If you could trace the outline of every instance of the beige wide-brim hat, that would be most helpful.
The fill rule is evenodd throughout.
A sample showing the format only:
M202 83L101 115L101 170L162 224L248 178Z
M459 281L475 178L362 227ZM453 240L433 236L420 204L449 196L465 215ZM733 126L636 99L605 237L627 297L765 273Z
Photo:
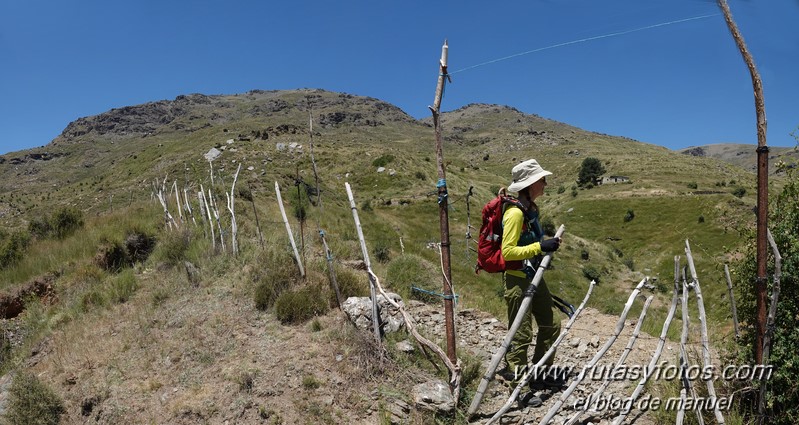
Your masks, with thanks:
M512 192L518 192L522 190L544 177L552 174L552 173L543 169L535 159L531 159L520 163L513 167L512 172L512 183L508 186L508 190Z

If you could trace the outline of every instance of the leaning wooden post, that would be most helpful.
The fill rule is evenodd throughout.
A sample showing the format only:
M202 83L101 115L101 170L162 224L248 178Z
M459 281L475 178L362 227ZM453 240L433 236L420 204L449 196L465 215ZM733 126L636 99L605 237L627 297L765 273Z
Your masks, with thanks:
M234 256L238 254L238 245L237 232L238 228L235 215L234 201L235 187L237 180L241 167L241 163L239 163L234 179L232 184L230 193L226 196L227 200L227 207L231 215L232 248Z
M264 248L264 241L263 236L259 222L257 211L254 201L254 197L252 196L252 192L251 185L247 181L248 189L251 195L250 200L253 208L258 234L260 244L262 251Z
M287 218L283 204L280 190L279 185L277 181L275 181L275 188L277 199L281 213L289 238L293 251L301 276L305 279L305 271L296 246L289 222Z
M371 271L369 255L366 246L362 228L359 218L355 202L349 182L345 182L345 186L352 212L361 246L364 262L368 271ZM370 293L372 304L372 323L375 336L377 343L381 343L379 320L379 312L377 296L377 284L372 273L369 273L370 289Z
M767 236L775 258L775 266L773 279L772 296L769 308L767 324L767 331L764 338L763 357L764 365L768 364L770 353L771 343L771 339L773 335L775 322L777 311L777 305L780 293L781 265L782 258L775 241L770 231L768 231ZM765 418L764 414L765 408L766 383L767 378L761 380L759 399L758 402L758 415L761 421ZM767 369L770 377L771 370Z
M678 292L675 287L672 301L666 319L663 324L658 344L648 365L644 370L644 375L641 379L630 397L631 402L624 408L612 423L614 425L620 425L630 413L633 407L635 401L643 390L645 385L653 374L657 369L656 365L662 353L666 340L666 336L671 323L675 315L677 305L680 299Z
M444 276L443 281L443 292L447 349L447 354L450 361L454 363L457 361L453 306L453 300L450 245L448 218L448 210L449 204L446 181L446 175L443 160L443 147L440 123L440 106L443 95L446 80L448 79L447 68L448 47L446 39L442 47L439 75L436 90L434 104L430 108L432 112L435 132L438 175L439 179L437 184L440 224L442 259Z
M730 300L731 308L733 319L734 330L736 339L740 338L740 332L736 307L733 288L728 266L726 263L724 266L724 271L728 289Z
M326 241L325 234L324 230L319 230L320 237L322 241L327 261L329 272L331 285L335 292L337 303L340 310L342 303L341 294L338 285L334 266L333 261L332 251L330 250Z
M707 322L702 293L692 256L690 246L688 240L685 241L686 246L685 250L688 264L692 279L692 285L695 292L700 322L701 338L703 357L703 364L704 370L712 370L712 365L708 339ZM725 421L717 402L717 398L714 385L712 379L706 381L707 388L709 399L714 403L714 412L716 419L719 424L724 425Z
M687 373L690 367L686 348L689 328L688 294L690 290L686 282L681 282L682 295L681 304L682 318L683 322L680 343L680 356L681 378L683 387L680 392L680 408L677 413L676 425L682 424L685 415L686 405L686 400L689 394L692 400L697 400L697 395L692 385ZM698 423L704 425L704 420L701 411L696 410L696 414ZM679 257L675 257L676 262Z
M213 222L211 214L211 209L202 184L200 186L200 192L198 193L202 195L202 201L208 218L208 222L210 229L211 236L212 242L212 248L215 252L216 248L216 242L214 229ZM210 188L209 190L209 198L210 196Z
M731 34L749 70L753 86L757 123L758 146L756 150L757 154L757 208L756 231L756 247L757 275L755 283L756 311L756 321L755 361L759 364L763 364L763 344L766 331L767 265L768 176L768 154L769 150L766 141L767 122L765 112L765 105L761 78L752 57L740 32L733 18L726 0L717 0Z
M478 409L489 384L493 379L498 366L508 349L515 334L518 330L523 320L524 316L529 308L536 289L543 277L543 274L550 264L553 253L551 252L544 256L525 294L515 318L508 331L499 348L492 358L488 368L483 376L467 412L467 416L472 416ZM565 226L561 225L558 229L554 237L560 238L565 230Z
M319 181L317 167L315 160L314 154L313 131L313 121L312 112L309 106L309 135L310 157L312 162L312 166L314 174L315 186L317 197L317 205L321 207L321 191L319 185Z

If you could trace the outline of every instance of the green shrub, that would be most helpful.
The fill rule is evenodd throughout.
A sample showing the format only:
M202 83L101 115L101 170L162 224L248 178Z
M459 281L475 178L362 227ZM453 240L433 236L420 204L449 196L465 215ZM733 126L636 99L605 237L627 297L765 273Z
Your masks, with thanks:
M389 154L385 154L373 160L372 165L375 167L384 167L388 164L394 161L395 158L394 155Z
M566 188L562 185L560 185L557 190L557 193L560 194L564 193L566 190Z
M424 182L427 178L426 174L420 171L418 171L415 173L415 177L420 180Z
M364 200L361 205L361 211L367 212L372 211L373 211L371 204L369 200Z
M587 265L583 268L582 272L585 277L590 280L595 280L598 284L600 281L600 276L601 276L600 272L597 268L592 265Z
M689 182L687 185L688 188L691 189L697 189L698 187L697 183L695 182Z
M7 268L19 262L23 258L30 239L27 233L19 231L7 234L0 229L0 270Z
M112 301L119 303L127 302L133 294L138 288L136 277L131 269L126 269L113 280L111 288L111 297Z
M243 199L247 201L253 201L253 196L251 191L248 185L239 185L237 188L238 196Z
M342 302L351 297L357 297L368 296L370 291L368 282L365 273L357 273L351 269L346 267L336 266L335 268L337 284L339 288L339 292L342 298ZM331 305L336 305L335 292L332 292L331 297Z
M311 318L320 314L324 314L329 308L327 297L321 295L324 293L317 285L310 284L295 290L282 291L277 297L274 303L274 310L276 316L283 324L303 322Z
M384 241L378 241L373 249L373 254L376 260L381 263L386 263L390 261L390 248L388 244Z
M65 410L62 400L58 394L42 382L33 374L21 371L15 374L8 395L8 405L5 419L8 424L58 424Z
M28 227L29 232L33 235L40 238L53 238L62 239L70 235L84 224L82 212L73 207L64 207L59 209L52 215L35 218L30 221Z
M635 270L634 261L632 258L628 257L623 260L623 264L630 270L633 271Z
M265 310L273 306L279 295L292 286L302 278L291 254L284 251L270 252L261 254L256 260L257 267L253 270L251 277L255 284L254 297L254 302L257 309L261 310Z
M298 221L303 222L306 220L307 216L307 212L304 205L295 205L294 210L293 209L294 216Z
M82 212L74 208L65 207L58 210L54 215L51 222L53 234L57 239L62 239L70 235L84 224Z
M633 220L635 216L634 212L632 209L628 209L623 219L625 223L626 222L629 222Z
M799 234L796 230L799 226L799 176L792 170L780 193L772 195L769 219L769 227L782 258L781 290L779 296L779 311L775 318L769 362L773 367L773 372L767 383L765 421L770 424L785 425L799 423L799 390L795 384L799 371L799 329L796 325L796 319L799 315L799 285L795 285L799 277ZM757 277L756 243L748 243L733 270L737 309L741 323L752 325L742 327L742 339L730 340L736 364L755 364L753 354L756 334L753 324L757 322L756 299L753 283ZM747 387L759 388L760 381L736 381L736 391L742 394L740 401L743 413L757 412L757 392L746 391ZM747 229L741 236L743 240L754 241L754 229ZM773 280L767 278L767 294L773 290ZM773 262L769 260L767 276L774 274ZM757 418L753 415L748 418L755 422Z
M746 193L746 189L742 187L737 187L737 188L733 190L732 194L737 197L740 198L742 198Z
M698 218L698 223L703 223L705 222L705 218L704 215L700 215Z
M170 266L174 266L186 259L186 255L189 249L192 240L191 233L187 230L169 231L158 241L155 249L154 256L156 260L163 262Z
M582 260L587 261L589 260L590 256L588 251L586 250L581 250L580 256Z

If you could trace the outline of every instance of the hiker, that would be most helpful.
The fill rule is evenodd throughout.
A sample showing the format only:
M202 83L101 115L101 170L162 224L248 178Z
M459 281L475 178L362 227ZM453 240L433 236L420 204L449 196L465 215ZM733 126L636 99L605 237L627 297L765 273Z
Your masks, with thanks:
M526 291L530 285L544 253L556 251L561 243L559 238L543 239L543 232L539 220L539 212L535 200L542 195L547 184L546 176L553 174L543 169L534 158L513 166L512 173L513 182L507 187L509 192L518 192L518 199L527 210L526 213L516 206L509 203L503 214L502 255L506 261L525 260L522 270L507 270L503 273L504 297L507 304L508 322L513 323ZM528 366L528 348L532 339L532 320L534 316L538 329L534 353L531 365L537 363L551 346L560 334L560 319L553 311L554 301L543 278L536 289L530 306L525 315L520 327L514 336L505 358L507 365L506 373L511 375L514 388ZM536 407L541 405L542 400L531 391L520 393L519 402L526 406ZM530 383L533 388L538 384L544 384L544 380L550 381L560 378L549 374L536 373ZM551 366L554 360L554 353L544 364ZM545 382L554 386L563 385L562 378L560 382Z

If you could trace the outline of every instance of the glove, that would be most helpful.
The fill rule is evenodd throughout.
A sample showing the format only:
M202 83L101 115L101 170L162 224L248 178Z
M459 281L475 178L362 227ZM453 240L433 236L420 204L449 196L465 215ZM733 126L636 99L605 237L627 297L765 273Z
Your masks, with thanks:
M560 243L560 238L552 238L550 239L544 240L540 242L540 246L542 251L547 253L556 251L559 247Z

